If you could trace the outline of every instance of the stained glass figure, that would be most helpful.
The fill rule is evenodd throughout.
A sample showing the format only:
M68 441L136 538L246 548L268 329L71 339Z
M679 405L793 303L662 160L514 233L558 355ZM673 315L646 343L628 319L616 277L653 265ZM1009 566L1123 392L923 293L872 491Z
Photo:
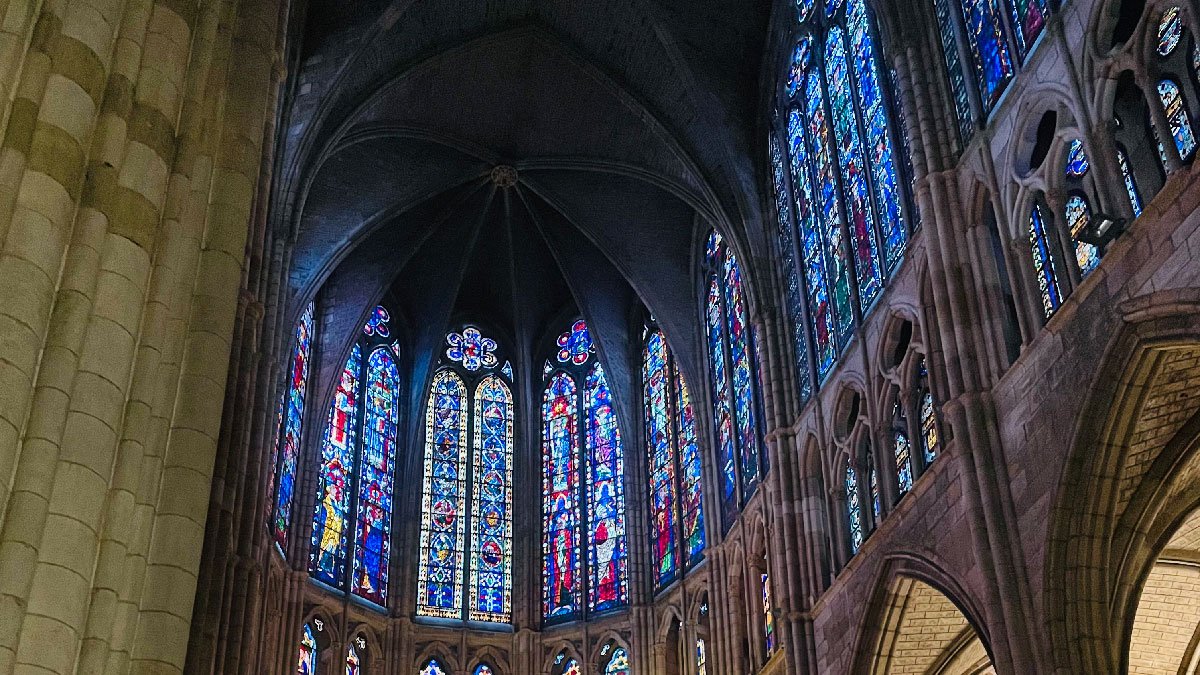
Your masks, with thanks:
M388 338L390 333L388 323L390 320L390 315L384 307L380 306L376 306L369 317L363 329L365 334L371 336L377 336L381 338Z
M617 648L613 653L613 655L605 671L605 675L628 675L632 672L629 658L627 651L623 648Z
M1197 144L1188 113L1178 87L1172 80L1164 79L1158 83L1157 90L1167 118L1179 154L1182 159L1187 160L1194 153Z
M1048 12L1046 0L1010 0L1009 5L1011 12L1012 24L1015 29L1018 47L1022 54L1027 54L1040 34L1045 24L1045 18Z
M706 258L710 263L714 263L718 261L723 242L721 235L717 230L713 229L709 235L706 246Z
M559 350L557 357L560 363L572 363L578 365L585 364L595 348L587 326L583 320L578 320L572 326L570 330L559 336L557 343Z
M306 624L303 627L302 637L299 649L298 663L297 668L297 675L315 675L317 660L317 643L310 625Z
M786 84L788 97L795 96L803 82L804 74L807 70L812 54L812 39L810 35L804 34L798 40L793 53L792 62Z
M561 671L561 675L581 675L582 672L578 663L575 659L569 659L564 665Z
M725 350L724 323L722 319L720 286L717 278L713 277L710 284L706 312L709 341L709 357L714 389L715 424L718 432L719 450L719 468L721 479L721 500L725 524L730 524L737 508L737 480L731 403L729 399L728 368Z
M811 147L814 187L819 197L823 234L824 256L829 283L838 347L847 343L853 328L853 316L850 304L850 288L849 284L850 264L843 242L841 223L841 208L838 193L837 176L831 153L831 142L826 113L824 92L819 72L815 70L808 75L806 89L808 136Z
M399 413L399 373L391 351L387 346L378 346L372 352L367 363L365 411L359 490L358 509L352 592L379 605L386 604L394 471Z
M1141 200L1137 186L1129 164L1127 156L1123 149L1118 146L1116 153L1118 164L1120 168L1127 195L1135 218L1141 215L1142 209L1142 205Z
M1028 233L1031 249L1035 275L1039 288L1045 316L1050 317L1061 303L1061 295L1056 268L1051 250L1041 206L1035 203L1031 210L1028 225Z
M569 375L559 372L551 380L545 391L542 410L543 432L544 549L543 554L543 615L548 619L573 616L580 610L579 507L579 439L577 429L577 400L575 383Z
M479 664L473 672L473 675L494 675L493 671L490 666L483 664Z
M1158 39L1156 50L1159 55L1165 57L1171 54L1179 44L1183 33L1183 24L1180 14L1180 7L1172 6L1161 17L1158 28Z
M759 479L760 450L757 431L755 386L751 379L753 370L749 328L747 322L745 305L742 295L742 285L739 265L733 253L726 250L724 270L725 305L732 370L731 369L738 444L741 450L741 476L744 499L752 492Z
M281 442L276 444L276 452L280 455L279 459L273 458L272 467L278 460L279 488L275 496L273 528L275 539L283 550L287 550L299 450L310 359L310 351L313 327L314 305L310 302L302 314L297 329L286 399L286 418L281 411L282 433ZM273 486L267 492L273 494Z
M849 0L847 22L857 106L862 118L865 134L863 142L871 169L871 175L886 267L892 270L902 257L908 238L907 227L901 212L902 190L897 174L894 150L889 129L889 120L884 105L882 81L878 68L879 63L865 0Z
M850 536L850 541L852 553L857 553L863 541L863 534L862 517L858 487L858 478L852 463L848 460L846 464L845 479L846 502Z
M345 364L334 398L321 447L321 464L317 479L318 487L310 554L309 571L314 578L333 586L343 588L350 520L351 483L355 472L355 427L359 395L359 375L362 357L360 347L356 344Z
M1090 219L1090 208L1085 198L1080 195L1071 195L1067 200L1065 206L1065 216L1069 231L1073 240L1077 263L1082 277L1086 278L1096 267L1100 260L1100 252L1096 246L1079 240L1079 234L1088 226Z
M426 443L424 461L423 500L418 576L417 614L426 616L458 618L462 612L463 558L465 533L466 481L467 403L465 387L460 377L451 370L441 370L434 376L426 413Z
M1087 173L1090 167L1083 143L1081 139L1073 139L1070 145L1067 156L1066 167L1066 173L1068 177L1082 177Z
M902 495L906 493L912 488L913 482L911 451L911 445L908 435L907 419L899 400L894 403L893 414L893 451L897 476L898 494Z
M707 675L706 661L706 648L704 638L697 638L696 645L697 675Z
M452 361L460 362L467 371L473 372L478 370L482 367L491 368L497 365L498 360L494 352L497 348L497 343L493 339L483 337L478 329L473 327L467 327L460 333L451 333L447 335L446 341L449 346L445 355Z
M589 611L601 611L625 604L627 600L627 549L625 533L625 510L623 484L623 452L620 433L603 369L596 363L587 376L584 394L584 406L587 428L586 440L587 464L587 507L588 521Z
M513 381L513 370L510 362L506 361L500 370L509 381Z
M801 400L806 401L810 397L812 389L806 343L806 326L803 316L803 306L804 300L797 271L792 223L786 185L787 178L782 152L777 138L772 133L769 143L771 155L773 182L776 201L778 232L786 280L786 299L792 333L795 360Z
M871 207L862 148L851 100L850 82L842 28L834 26L827 32L825 50L825 73L829 89L832 126L840 164L845 206L852 244L852 258L857 275L861 305L865 308L872 304L883 286L875 235L875 217Z
M841 9L844 3L844 0L825 0L825 4L826 16L831 19L835 18L837 14Z
M959 52L958 40L955 33L948 0L934 0L935 12L938 24L946 70L953 97L960 138L964 142L970 138L974 130L974 122L969 103L965 80Z
M685 562L689 566L699 562L706 546L702 491L702 475L701 458L697 439L696 424L693 407L687 385L681 373L674 367L675 420L680 452L680 467L682 475L681 496Z
M346 675L360 675L361 661L353 645L351 645L348 650L346 661Z
M475 413L471 537L471 565L469 619L479 621L508 622L511 615L512 486L513 426L513 406L511 393L502 380L493 375L485 378L476 388L474 404Z
M798 20L801 22L805 21L812 12L816 0L795 0L798 14Z
M787 128L793 191L807 297L810 327L812 332L818 379L825 379L836 358L837 336L832 306L829 299L825 260L826 247L823 242L818 212L814 203L803 114L799 108L793 108L788 113ZM803 327L797 327L797 345L802 343ZM797 359L804 359L803 352L798 351Z
M437 660L431 659L420 672L420 675L447 675L446 672L438 662Z
M936 459L939 449L939 438L936 423L936 416L932 394L928 381L928 373L926 369L924 360L922 359L919 366L917 392L920 409L920 422L925 460L927 465L931 463Z
M1013 65L1008 50L1008 39L1002 19L998 0L960 0L973 65L985 115L990 112L1013 76Z
M873 455L868 455L868 463L869 485L871 494L874 519L873 523L876 525L881 521L882 517L880 494L876 469L875 468Z
M661 332L656 331L651 334L643 351L643 387L650 484L651 542L656 583L660 587L674 579L678 570L676 534L678 530L677 515L678 510L676 464L674 431L670 419L669 392L671 385L668 374L668 349Z
M543 372L543 379L548 378L553 371L553 367L548 360L544 361L542 372Z
M766 651L769 655L774 652L776 645L775 629L769 575L765 573L761 574L762 596L762 605L764 620L764 627Z

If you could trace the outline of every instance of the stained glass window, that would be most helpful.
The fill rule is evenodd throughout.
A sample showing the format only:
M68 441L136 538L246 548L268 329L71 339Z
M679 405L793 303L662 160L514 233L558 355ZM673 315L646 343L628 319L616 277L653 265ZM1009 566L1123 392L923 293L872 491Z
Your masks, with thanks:
M1080 195L1073 195L1068 198L1065 207L1065 215L1069 231L1073 239L1077 263L1082 277L1088 276L1096 267L1099 263L1100 258L1099 249L1091 244L1078 240L1078 236L1087 226L1090 220L1090 209L1085 198Z
M811 13L816 0L795 0L798 13L798 20L802 22L802 21L806 20Z
M874 514L873 527L881 521L882 517L880 494L877 475L873 455L868 455L868 468L869 486L871 495L873 514Z
M317 660L317 643L311 627L306 623L303 627L302 637L299 649L298 663L297 668L297 675L315 675Z
M355 423L358 409L359 381L362 357L360 347L356 344L345 364L334 398L321 447L321 464L317 479L318 486L309 567L310 574L315 578L330 585L341 587L344 581L353 479L355 472Z
M348 650L346 661L346 675L360 675L361 661L353 645L351 645Z
M839 159L848 226L850 230L852 257L857 275L860 303L865 308L872 304L882 287L882 275L879 266L879 256L875 236L875 217L870 202L862 146L851 100L851 87L842 28L835 26L828 31L825 48L825 74L829 90L833 134Z
M921 433L926 465L930 464L936 459L939 449L939 441L933 397L928 381L928 373L926 369L924 359L919 363L917 397L919 405Z
M446 672L436 660L430 660L420 672L420 675L447 675Z
M765 573L761 574L763 615L764 617L764 635L767 654L773 653L775 649L775 629L769 575Z
M934 0L934 4L950 88L952 92L960 136L963 142L970 138L974 130L974 124L960 58L958 40L954 30L948 0Z
M1116 155L1121 172L1127 195L1135 218L1141 215L1142 208L1141 199L1128 160L1127 155L1119 146L1116 151Z
M386 309L381 306L377 306L372 312L364 326L364 333L367 335L373 335L381 338L385 338L389 336L390 332L388 324L390 320L390 316Z
M386 602L390 547L393 483L399 410L398 390L400 377L389 346L379 346L372 351L367 364L365 411L362 460L359 478L359 501L352 592L381 605Z
M651 544L657 586L661 587L675 578L681 566L686 567L698 561L704 548L700 458L697 446L694 414L686 385L676 367L663 334L653 329L648 338L643 353L643 389L650 484Z
M557 342L559 349L557 357L560 363L572 363L579 365L586 363L590 355L595 349L587 325L582 319L574 323L570 330L560 335Z
M282 428L281 441L275 445L277 457L272 458L272 467L278 461L279 487L275 496L273 532L276 540L286 552L292 509L306 391L313 326L314 305L310 303L305 309L297 326L295 346L290 366L290 374L285 401L286 407L286 418L281 407L281 420ZM273 494L274 486L268 487L268 494Z
M584 406L587 423L587 512L590 520L588 532L589 611L600 611L625 604L627 597L627 556L624 517L625 513L623 485L623 453L620 433L603 369L597 363L587 376L584 394Z
M851 51L856 98L865 131L864 145L870 166L885 262L888 269L892 269L902 257L909 235L901 211L901 184L897 176L896 162L884 101L884 91L878 65L879 61L865 0L849 0L847 25ZM906 138L907 130L901 128L898 132Z
M863 528L857 474L851 462L847 459L845 474L845 484L847 513L852 553L857 553L863 541Z
M696 645L697 675L707 675L706 661L706 648L704 638L697 638Z
M1179 7L1171 7L1162 15L1158 28L1158 39L1156 50L1159 55L1164 57L1170 55L1180 42L1184 30Z
M513 408L511 392L501 379L489 375L476 388L474 407L474 437L471 544L470 620L506 622L510 619L511 594L512 504Z
M721 495L722 509L726 524L730 525L737 508L737 483L732 416L728 388L728 370L725 349L724 327L721 314L721 293L718 279L714 277L710 284L706 313L709 339L709 349L714 391L714 422L717 429L719 445L719 468L721 479Z
M812 55L812 39L810 35L804 34L798 40L793 52L792 63L788 75L786 86L788 97L795 96L803 81L803 75L807 68Z
M451 333L447 335L446 341L448 348L446 354L450 360L458 362L468 371L473 372L482 368L492 368L498 364L498 360L495 354L498 344L493 339L484 337L477 328L467 327L460 333Z
M490 666L483 664L479 664L473 672L473 675L494 675L493 671Z
M1013 76L1013 65L1008 50L1008 37L1002 18L998 0L960 0L975 76L985 115L990 112Z
M908 434L907 420L901 404L899 400L894 403L893 414L893 448L897 477L898 493L902 495L908 492L912 487L913 481L911 451L911 444Z
M725 310L728 328L728 340L731 359L731 370L738 442L741 452L741 475L744 494L749 495L759 480L760 460L759 440L756 421L757 400L752 376L753 368L750 341L750 330L747 322L745 305L742 295L742 285L739 267L734 255L727 250L725 258L724 270Z
M1012 24L1015 29L1018 47L1022 54L1027 54L1045 25L1045 18L1048 12L1048 8L1045 0L1010 0L1009 4L1011 12Z
M786 297L792 335L797 376L800 387L800 398L805 402L810 396L812 390L805 335L807 331L803 316L803 296L797 271L792 222L791 224L789 199L786 190L786 171L780 146L776 137L772 133L769 143L778 222L778 233L785 273Z
M562 669L558 671L561 675L581 675L582 672L578 663L575 659L568 659L563 665Z
M426 437L421 534L418 574L417 614L457 619L462 611L463 558L465 531L466 474L467 412L466 391L463 381L454 371L446 369L438 372L433 379L426 415Z
M511 364L509 361L505 361L504 365L502 367L501 371L511 382L513 379L513 372Z
M544 521L543 614L548 619L574 616L580 608L579 509L579 441L577 429L577 400L575 383L567 373L557 373L550 381L543 398L543 407Z
M1040 292L1045 316L1050 317L1062 302L1057 272L1042 209L1039 204L1033 204L1028 223L1028 234L1031 248L1034 271Z
M613 653L613 655L605 671L605 675L628 675L632 672L627 651L623 648L617 648Z
M1178 87L1173 81L1165 79L1158 82L1157 89L1162 104L1165 110L1170 129L1180 156L1184 160L1188 159L1194 152L1197 144L1188 113Z
M1082 140L1078 139L1074 139L1069 146L1066 165L1066 172L1068 177L1082 177L1087 173L1090 167Z

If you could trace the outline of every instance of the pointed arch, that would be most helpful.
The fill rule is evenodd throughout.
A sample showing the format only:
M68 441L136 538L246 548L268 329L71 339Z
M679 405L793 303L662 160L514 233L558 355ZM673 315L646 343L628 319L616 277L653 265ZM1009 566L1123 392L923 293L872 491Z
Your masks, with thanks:
M423 488L423 509L419 558L417 613L426 616L457 618L462 608L463 560L465 529L466 486L467 396L465 386L460 376L451 369L443 369L436 374L431 385L426 414L426 435Z
M317 480L318 485L309 566L309 572L315 578L334 587L343 588L351 512L352 479L356 471L356 445L355 434L358 411L362 350L356 342L344 366L334 397L321 446L321 463Z
M475 416L473 470L474 487L471 497L471 568L469 618L473 620L507 622L511 615L512 567L513 402L510 390L500 377L489 375L480 382L475 391L474 406Z
M574 617L580 609L581 582L580 577L578 508L579 504L579 444L577 428L576 385L570 374L559 372L552 377L543 394L542 419L544 517L543 522L543 616L548 619Z

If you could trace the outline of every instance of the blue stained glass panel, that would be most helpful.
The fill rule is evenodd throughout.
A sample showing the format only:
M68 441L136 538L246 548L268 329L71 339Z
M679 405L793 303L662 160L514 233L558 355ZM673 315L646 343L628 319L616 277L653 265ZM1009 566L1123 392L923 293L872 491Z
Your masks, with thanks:
M472 372L484 368L490 368L496 366L498 362L495 352L497 345L495 340L483 336L477 328L467 327L461 333L451 333L447 335L446 340L448 347L446 354L449 359L460 363L467 370Z
M1067 176L1072 178L1084 176L1090 168L1088 159L1081 139L1074 139L1069 146L1066 164L1066 172Z
M1189 116L1177 85L1172 80L1161 80L1157 86L1157 90L1171 128L1172 135L1181 158L1187 160L1195 151L1197 144L1193 131Z
M985 114L990 111L1013 76L1013 66L1008 50L1006 30L1002 22L998 0L960 0L966 25L966 30L978 86Z
M370 354L367 365L364 428L359 483L359 496L352 592L379 605L386 604L390 551L390 528L393 509L394 471L399 410L399 373L389 346L379 346Z
M872 171L871 175L884 252L884 259L888 269L893 268L903 256L908 234L901 210L902 190L898 175L878 68L879 63L865 0L851 0L848 9L848 31L853 59L853 71L858 103L865 131L864 141Z
M314 305L310 302L302 314L296 333L296 341L292 359L287 393L284 402L286 406L286 419L281 406L282 442L274 445L277 456L272 458L272 468L279 461L279 484L278 493L274 494L274 486L269 486L267 494L275 497L275 515L273 528L275 539L283 550L287 550L299 451L312 337Z
M651 543L656 585L660 587L673 580L678 570L676 533L677 527L676 461L668 395L671 386L668 373L668 348L661 332L653 331L643 351L643 389L650 484Z
M605 675L630 675L631 671L631 667L628 654L624 648L617 648L613 653L613 655L605 671Z
M853 317L850 304L849 265L841 228L841 211L838 193L836 171L831 154L829 129L826 117L824 93L819 72L813 71L808 76L806 85L807 119L812 160L814 187L817 192L822 210L823 240L827 273L833 310L831 314L835 322L835 333L839 347L848 342L853 326Z
M961 141L965 142L973 134L974 124L959 53L958 41L953 26L948 0L934 0L935 11L950 88L952 92Z
M741 449L741 476L744 495L749 495L760 478L760 451L756 420L756 406L757 396L752 376L752 355L750 343L750 331L746 321L746 312L742 292L740 269L734 253L727 251L724 266L725 276L724 283L726 312L731 359L734 408L738 441Z
M316 665L317 643L311 627L306 623L303 627L302 638L299 651L297 670L297 675L315 675L316 671Z
M1050 317L1062 302L1057 272L1053 257L1041 207L1035 203L1031 211L1028 227L1028 231L1032 254L1035 275L1039 288L1045 316Z
M1126 155L1124 151L1118 147L1116 153L1118 162L1129 201L1135 218L1141 215L1142 208L1141 199Z
M623 484L623 451L620 432L603 369L597 362L590 371L585 381L584 404L587 427L586 445L588 466L587 479L587 512L589 516L588 545L589 593L588 611L601 611L624 605L627 601L627 547L625 531L625 510Z
M1079 240L1079 234L1086 228L1090 221L1090 208L1086 200L1081 195L1071 195L1065 205L1065 215L1068 228L1074 244L1077 262L1082 278L1086 278L1096 267L1100 260L1100 252L1096 246Z
M466 482L467 403L465 387L460 377L451 370L441 370L434 376L426 413L426 432L421 533L418 566L417 613L421 615L448 618L460 618L462 610L462 596L465 530Z
M730 526L737 509L737 483L735 463L732 412L728 391L728 368L724 347L724 325L721 307L721 294L718 280L714 276L711 281L707 302L707 320L710 366L713 375L715 424L717 429L719 448L718 457L721 480L721 499L724 523Z
M1170 55L1180 42L1183 32L1183 23L1181 19L1179 7L1171 7L1162 15L1158 28L1158 39L1156 50L1159 55L1164 57Z
M512 511L513 403L510 391L501 379L493 375L485 378L476 388L474 403L475 419L472 504L470 601L468 607L468 618L473 621L508 622L511 616L512 568Z
M805 33L798 40L793 52L793 57L786 84L788 97L795 96L803 82L804 74L807 70L811 58L812 44L812 37Z
M788 113L788 134L793 191L800 236L808 303L809 319L814 341L814 354L819 378L823 379L829 372L836 358L837 337L833 306L829 300L825 260L827 247L823 245L818 211L814 202L805 129L801 111L793 107Z
M773 181L775 193L778 222L778 233L785 274L787 302L793 341L794 356L801 400L806 402L812 392L807 355L806 338L807 329L803 317L803 304L804 300L796 267L793 228L790 217L790 208L786 190L786 171L779 143L775 136L771 134L770 143Z
M447 675L445 671L436 660L430 660L422 670L421 669L420 675Z
M339 588L343 588L350 520L351 481L355 471L355 427L358 407L359 387L359 375L362 359L360 347L356 343L344 367L334 398L321 447L321 464L317 480L318 485L309 566L310 575L323 582Z
M850 540L852 553L857 553L863 541L863 527L857 473L849 460L846 465L845 476L845 484L847 513L850 535Z
M845 1L846 0L825 0L825 6L826 16L829 18L835 18L837 14L841 9Z
M1027 54L1040 34L1045 24L1045 18L1048 12L1046 0L1010 0L1009 5L1011 13L1012 24L1016 29L1016 36L1019 49L1022 54Z
M698 563L706 546L702 491L702 473L701 458L697 438L695 417L689 391L681 373L674 367L674 379L676 410L675 421L681 459L682 482L681 489L683 529L686 563L690 565Z
M377 336L381 338L388 338L390 333L388 323L390 320L390 316L386 309L381 306L377 306L372 312L364 326L364 333L367 335Z
M557 357L560 363L572 363L576 365L584 364L594 351L594 345L585 321L579 320L574 323L569 331L560 335L557 341L559 349Z
M571 377L564 373L558 373L551 379L544 393L542 413L543 431L543 485L544 505L543 528L543 616L548 619L570 617L579 613L581 585L580 576L578 511L579 487L577 414L576 387Z
M908 433L907 419L899 400L894 403L893 412L893 452L897 476L898 494L903 495L912 488L913 482L911 453L912 449Z
M882 288L882 279L876 242L874 216L870 202L863 154L852 102L843 33L840 27L834 26L828 30L825 52L825 69L831 97L830 104L833 126L841 167L846 208L852 241L853 259L858 281L860 302L864 308L870 306Z
M923 447L926 464L930 464L936 459L939 449L939 438L936 423L936 416L932 393L928 381L928 374L923 358L919 366L919 377L918 398Z
M817 0L795 0L798 14L798 20L801 22L805 21L811 13Z

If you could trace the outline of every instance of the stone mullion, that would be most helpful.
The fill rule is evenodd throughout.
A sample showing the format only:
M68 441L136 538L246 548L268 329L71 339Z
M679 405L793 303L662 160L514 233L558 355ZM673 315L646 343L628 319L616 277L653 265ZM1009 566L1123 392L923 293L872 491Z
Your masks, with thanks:
M277 16L281 7L271 0L247 0L239 5L229 64L237 68L226 73L227 100L215 162L213 188L208 202L206 230L192 297L192 307L170 437L166 451L160 495L208 494L212 474L220 410L213 394L224 389L230 345L236 301L262 147L263 131L269 116L267 91L277 52ZM132 673L177 673L182 671L192 600L186 589L194 589L204 528L203 506L162 500L160 496L146 577L147 597L164 599L155 603L143 602L133 649Z
M1157 83L1158 75L1151 76L1144 66L1135 71L1136 81L1146 98L1153 128L1165 154L1166 161L1165 172L1168 177L1185 166L1180 155L1161 99L1157 92ZM1137 122L1132 120L1126 123L1134 124Z
M732 651L733 646L732 633L728 627L731 619L728 609L729 595L725 548L720 548L712 552L710 572L711 585L710 602L710 619L713 624L711 633L714 637L712 646L716 664L716 672L725 673L735 673Z

